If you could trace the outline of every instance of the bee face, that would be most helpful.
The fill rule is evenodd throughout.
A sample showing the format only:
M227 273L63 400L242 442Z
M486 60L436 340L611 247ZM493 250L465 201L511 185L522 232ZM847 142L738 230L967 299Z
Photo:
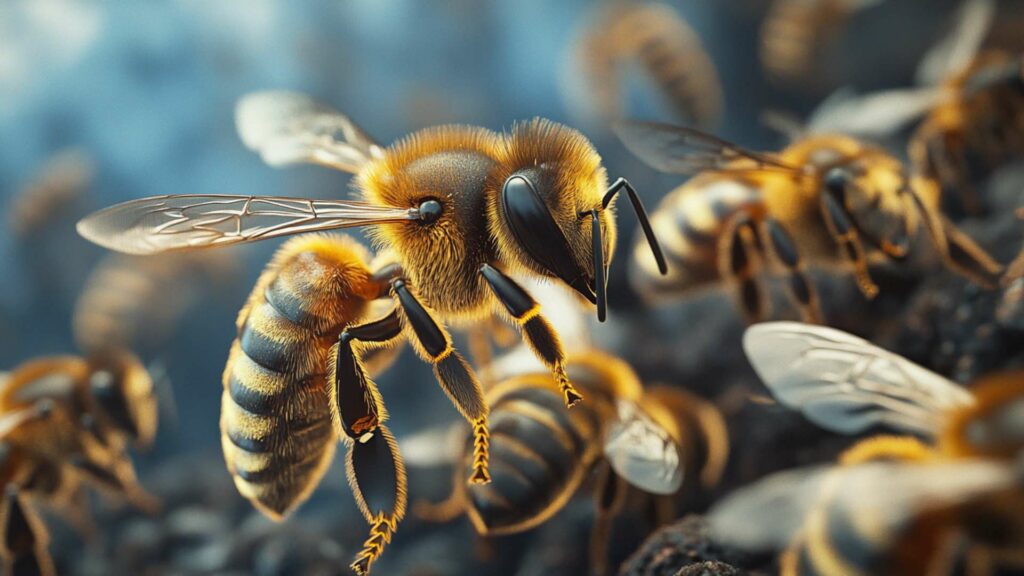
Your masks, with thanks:
M89 393L97 405L104 421L118 431L141 445L148 445L154 437L158 414L156 399L153 390L153 383L148 372L135 357L123 352L115 359L98 364L89 377Z
M602 196L607 188L607 178L599 157L589 142L577 131L543 120L535 120L515 127L507 139L498 167L488 180L488 189L499 192L489 198L488 212L499 255L506 262L534 273L559 278L590 301L595 302L595 269L592 243L594 231L592 217L596 217L600 225L603 265L607 267L615 241L616 229L611 213L602 207Z

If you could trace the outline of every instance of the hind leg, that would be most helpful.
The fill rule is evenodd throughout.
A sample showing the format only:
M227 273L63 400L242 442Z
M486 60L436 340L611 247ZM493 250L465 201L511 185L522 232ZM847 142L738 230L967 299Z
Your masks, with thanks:
M918 194L911 192L910 197L913 205L924 222L927 232L946 267L985 287L995 287L999 285L1003 268L989 254L962 232L947 218L925 204Z
M21 492L13 484L7 486L0 508L0 556L3 560L5 574L40 576L53 576L55 572L52 559L47 550L49 536L44 525Z
M346 457L346 470L348 479L360 511L370 525L370 534L351 566L354 572L361 576L369 574L371 566L382 553L396 529L405 512L407 500L407 480L403 462L394 439L387 427L381 423L378 434L364 442L347 441L349 448Z
M726 225L725 233L721 237L718 248L719 260L718 266L721 275L727 282L737 286L740 306L748 323L761 321L770 314L770 301L757 276L763 263L761 259L764 251L751 216L742 210L730 218Z

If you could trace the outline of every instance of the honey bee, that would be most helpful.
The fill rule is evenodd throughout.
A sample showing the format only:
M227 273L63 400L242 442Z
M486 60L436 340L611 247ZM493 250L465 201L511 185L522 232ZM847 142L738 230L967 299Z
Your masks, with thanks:
M359 356L360 343L380 343L406 338L433 367L437 380L474 429L477 460L472 481L489 482L487 406L473 370L455 349L441 321L468 324L497 313L511 318L535 352L554 373L567 406L582 399L567 377L561 343L533 300L506 272L559 279L596 305L601 320L606 312L606 275L616 234L610 210L617 193L626 191L659 261L663 260L636 191L622 178L607 189L605 171L590 143L575 130L540 119L517 125L504 137L481 128L450 126L423 130L383 149L346 117L302 94L264 91L243 98L235 115L242 141L274 166L311 162L354 173L363 201L317 200L271 197L206 195L161 196L127 202L96 213L79 223L79 233L94 242L122 252L143 254L235 244L298 233L366 225L379 249L395 256L391 264L369 271L364 255L344 241L305 238L281 250L264 275L239 318L239 334L226 368L222 422L227 460L239 487L263 512L279 517L304 498L322 472L334 434L352 440L348 471L363 512L372 525L371 536L352 568L367 573L405 510L404 472L389 432L380 426L386 414L381 399ZM363 307L374 299L393 297L395 306L382 318L362 318ZM303 442L280 444L301 433ZM299 475L293 466L307 466Z
M717 483L728 456L728 437L722 416L713 405L678 388L659 386L644 390L632 368L619 358L594 350L572 355L566 368L589 400L568 413L561 409L561 402L551 375L541 372L514 375L495 384L486 395L492 410L492 483L484 485L465 483L461 469L473 466L472 449L465 450L458 459L453 495L443 504L421 507L421 515L433 520L447 520L465 512L480 535L491 536L519 533L538 526L558 513L592 475L598 477L593 490L596 514L591 543L591 562L594 573L606 572L606 549L613 519L622 508L629 485L651 495L671 495L680 491L685 479L706 487Z
M171 335L177 323L187 309L199 300L201 291L197 283L223 286L232 281L239 271L236 263L220 252L179 252L148 258L112 254L106 257L93 269L75 304L72 322L74 337L80 349L90 354L102 354L119 349L150 352L159 350ZM159 300L160 306L152 305Z
M0 395L0 481L6 494L0 504L0 529L3 533L0 557L8 574L53 574L52 561L47 550L48 535L32 504L37 500L56 509L87 537L96 531L89 516L85 488L92 487L130 503L147 512L156 512L160 503L139 485L127 449L129 443L145 448L152 440L156 432L157 409L151 376L131 353L123 353L90 360L71 356L48 357L26 362L7 374Z
M641 66L679 117L688 122L705 127L713 127L720 118L723 98L721 84L715 67L696 33L674 9L659 3L638 2L634 0L610 0L599 7L595 16L572 46L564 77L568 79L565 86L573 110L583 109L606 122L620 118L623 110L621 68L624 63L635 61Z
M84 152L72 149L63 151L55 155L48 161L34 181L24 188L16 198L10 212L9 226L17 237L26 237L42 229L57 216L66 211L88 186L93 176L92 162Z
M888 135L920 119L910 138L908 154L918 172L939 182L946 194L958 194L963 209L972 214L981 213L983 206L973 182L980 169L991 170L1024 154L1024 60L1020 55L996 49L980 49L997 11L994 0L966 0L960 9L954 30L927 53L919 67L918 79L922 86L838 99L828 111L833 129L847 133L868 136Z
M997 566L1024 568L1024 479L1018 466L1024 451L1024 428L1019 415L1024 404L1024 373L1018 371L984 377L972 385L970 391L899 356L839 330L780 322L752 326L744 337L744 346L753 366L777 399L829 431L855 435L882 425L907 436L874 436L860 442L841 455L838 466L786 472L769 478L731 497L712 513L718 534L750 548L788 547L781 559L782 574L919 574L946 573L951 565L954 540L965 544L971 574L993 574Z
M806 82L825 73L824 66L825 56L831 52L848 22L857 12L879 4L882 0L773 0L761 27L760 38L760 59L769 78L777 82L789 84Z
M631 151L654 168L665 172L697 174L665 197L651 221L665 245L672 271L663 277L655 273L655 262L635 251L632 280L640 291L649 296L671 295L725 281L738 286L739 305L750 321L767 316L767 298L757 275L772 264L788 276L788 291L806 321L821 322L818 297L805 269L810 266L852 271L862 295L872 299L879 291L869 272L869 264L897 261L907 258L921 222L945 266L987 287L998 284L1001 266L939 212L939 188L931 179L909 174L901 162L881 149L846 136L811 134L792 143L777 154L757 153L693 129L648 122L623 122L616 125L616 132Z

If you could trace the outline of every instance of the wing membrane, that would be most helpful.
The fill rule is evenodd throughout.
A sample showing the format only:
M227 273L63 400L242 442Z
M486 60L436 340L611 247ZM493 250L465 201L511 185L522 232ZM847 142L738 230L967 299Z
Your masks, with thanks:
M283 166L301 163L319 164L355 173L368 161L382 156L382 149L360 128L346 116L304 94L285 91L264 91L247 95L240 100L236 108L236 127L244 144L261 155L264 161L273 166Z
M848 90L840 90L825 100L814 112L808 122L808 132L815 134L833 133L872 138L879 138L894 134L922 116L949 96L945 90L933 87L887 90L864 95L857 95Z
M772 322L752 326L745 332L743 345L749 360L766 385L780 402L803 413L807 418L824 428L836 432L853 434L881 424L905 432L933 436L944 411L973 403L973 397L960 386L897 355L877 347L862 339L834 329L791 322Z
M78 223L78 232L90 241L110 249L131 254L151 254L176 250L231 245L300 233L415 219L417 210L377 206L361 202L305 199L281 197L219 195L167 195L140 199L119 204L92 214Z
M604 452L613 470L632 485L654 494L674 494L683 483L684 470L677 445L668 433L632 402L619 400L617 404L618 419L610 427L604 445Z
M920 85L934 85L940 83L948 76L966 68L977 54L991 26L997 8L995 0L965 0L956 13L956 22L951 33L928 51L918 68L916 78Z
M732 143L702 132L688 128L653 122L624 121L616 123L613 128L618 137L632 153L653 168L662 172L688 174L726 168L729 163L744 159L750 161L750 168L758 170L780 170L800 173L800 168L786 164L771 155L750 151Z

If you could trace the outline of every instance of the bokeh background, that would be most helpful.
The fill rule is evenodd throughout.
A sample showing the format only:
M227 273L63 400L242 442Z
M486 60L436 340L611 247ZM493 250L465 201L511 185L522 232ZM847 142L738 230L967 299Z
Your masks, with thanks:
M4 0L0 5L0 204L6 211L0 229L0 367L9 368L34 356L76 352L70 324L75 300L104 251L77 237L72 224L87 212L120 201L156 194L217 193L345 197L349 176L318 167L272 170L241 145L233 126L233 105L250 90L285 88L307 92L345 112L384 144L425 126L462 122L499 130L537 115L580 127L603 155L610 175L629 177L651 207L680 180L652 172L629 154L600 120L584 117L563 89L569 50L601 2L589 0L416 1L412 0L284 1L264 0L105 2L78 0ZM771 108L803 116L830 91L846 85L862 90L911 85L917 60L948 28L953 0L888 0L858 12L837 39L827 80L811 88L768 81L758 59L759 28L770 2L765 0L665 1L696 30L721 76L726 105L717 133L756 149L780 145L782 138L759 121L760 112ZM200 293L165 345L145 358L167 366L176 408L168 415L155 450L138 457L143 481L187 484L205 473L229 484L219 453L220 376L234 332L234 317L278 241L227 250L238 267L229 281ZM457 417L426 369L406 350L399 363L379 379L399 437ZM56 153L78 149L93 167L90 183L37 228L17 234L7 214ZM740 361L735 353L714 354L728 345L710 342L702 325L739 327L739 318L726 307L679 313L680 303L664 316L657 332L664 350L702 350L708 354L689 363L702 391L716 391L715 368ZM350 553L363 529L338 466L326 478L320 491L289 525L296 534L324 518L325 526L345 525L347 532L332 531L316 536ZM613 349L628 350L625 340L649 317L624 280L630 241L620 243L611 279L611 322L595 329L595 337ZM626 116L679 122L638 67L625 68ZM442 562L436 573L470 573L440 544L400 533L396 546ZM114 548L84 551L69 537L58 554L62 567L73 573L97 569ZM200 543L216 540L204 529L237 530L245 507L233 517L215 513L196 521ZM380 572L414 573L398 551L386 554ZM656 372L658 364L639 361L646 377L677 377ZM472 548L470 532L464 528L454 546ZM634 221L620 218L625 240L633 236ZM339 568L347 564L347 554L336 550ZM238 499L228 488L223 499Z

